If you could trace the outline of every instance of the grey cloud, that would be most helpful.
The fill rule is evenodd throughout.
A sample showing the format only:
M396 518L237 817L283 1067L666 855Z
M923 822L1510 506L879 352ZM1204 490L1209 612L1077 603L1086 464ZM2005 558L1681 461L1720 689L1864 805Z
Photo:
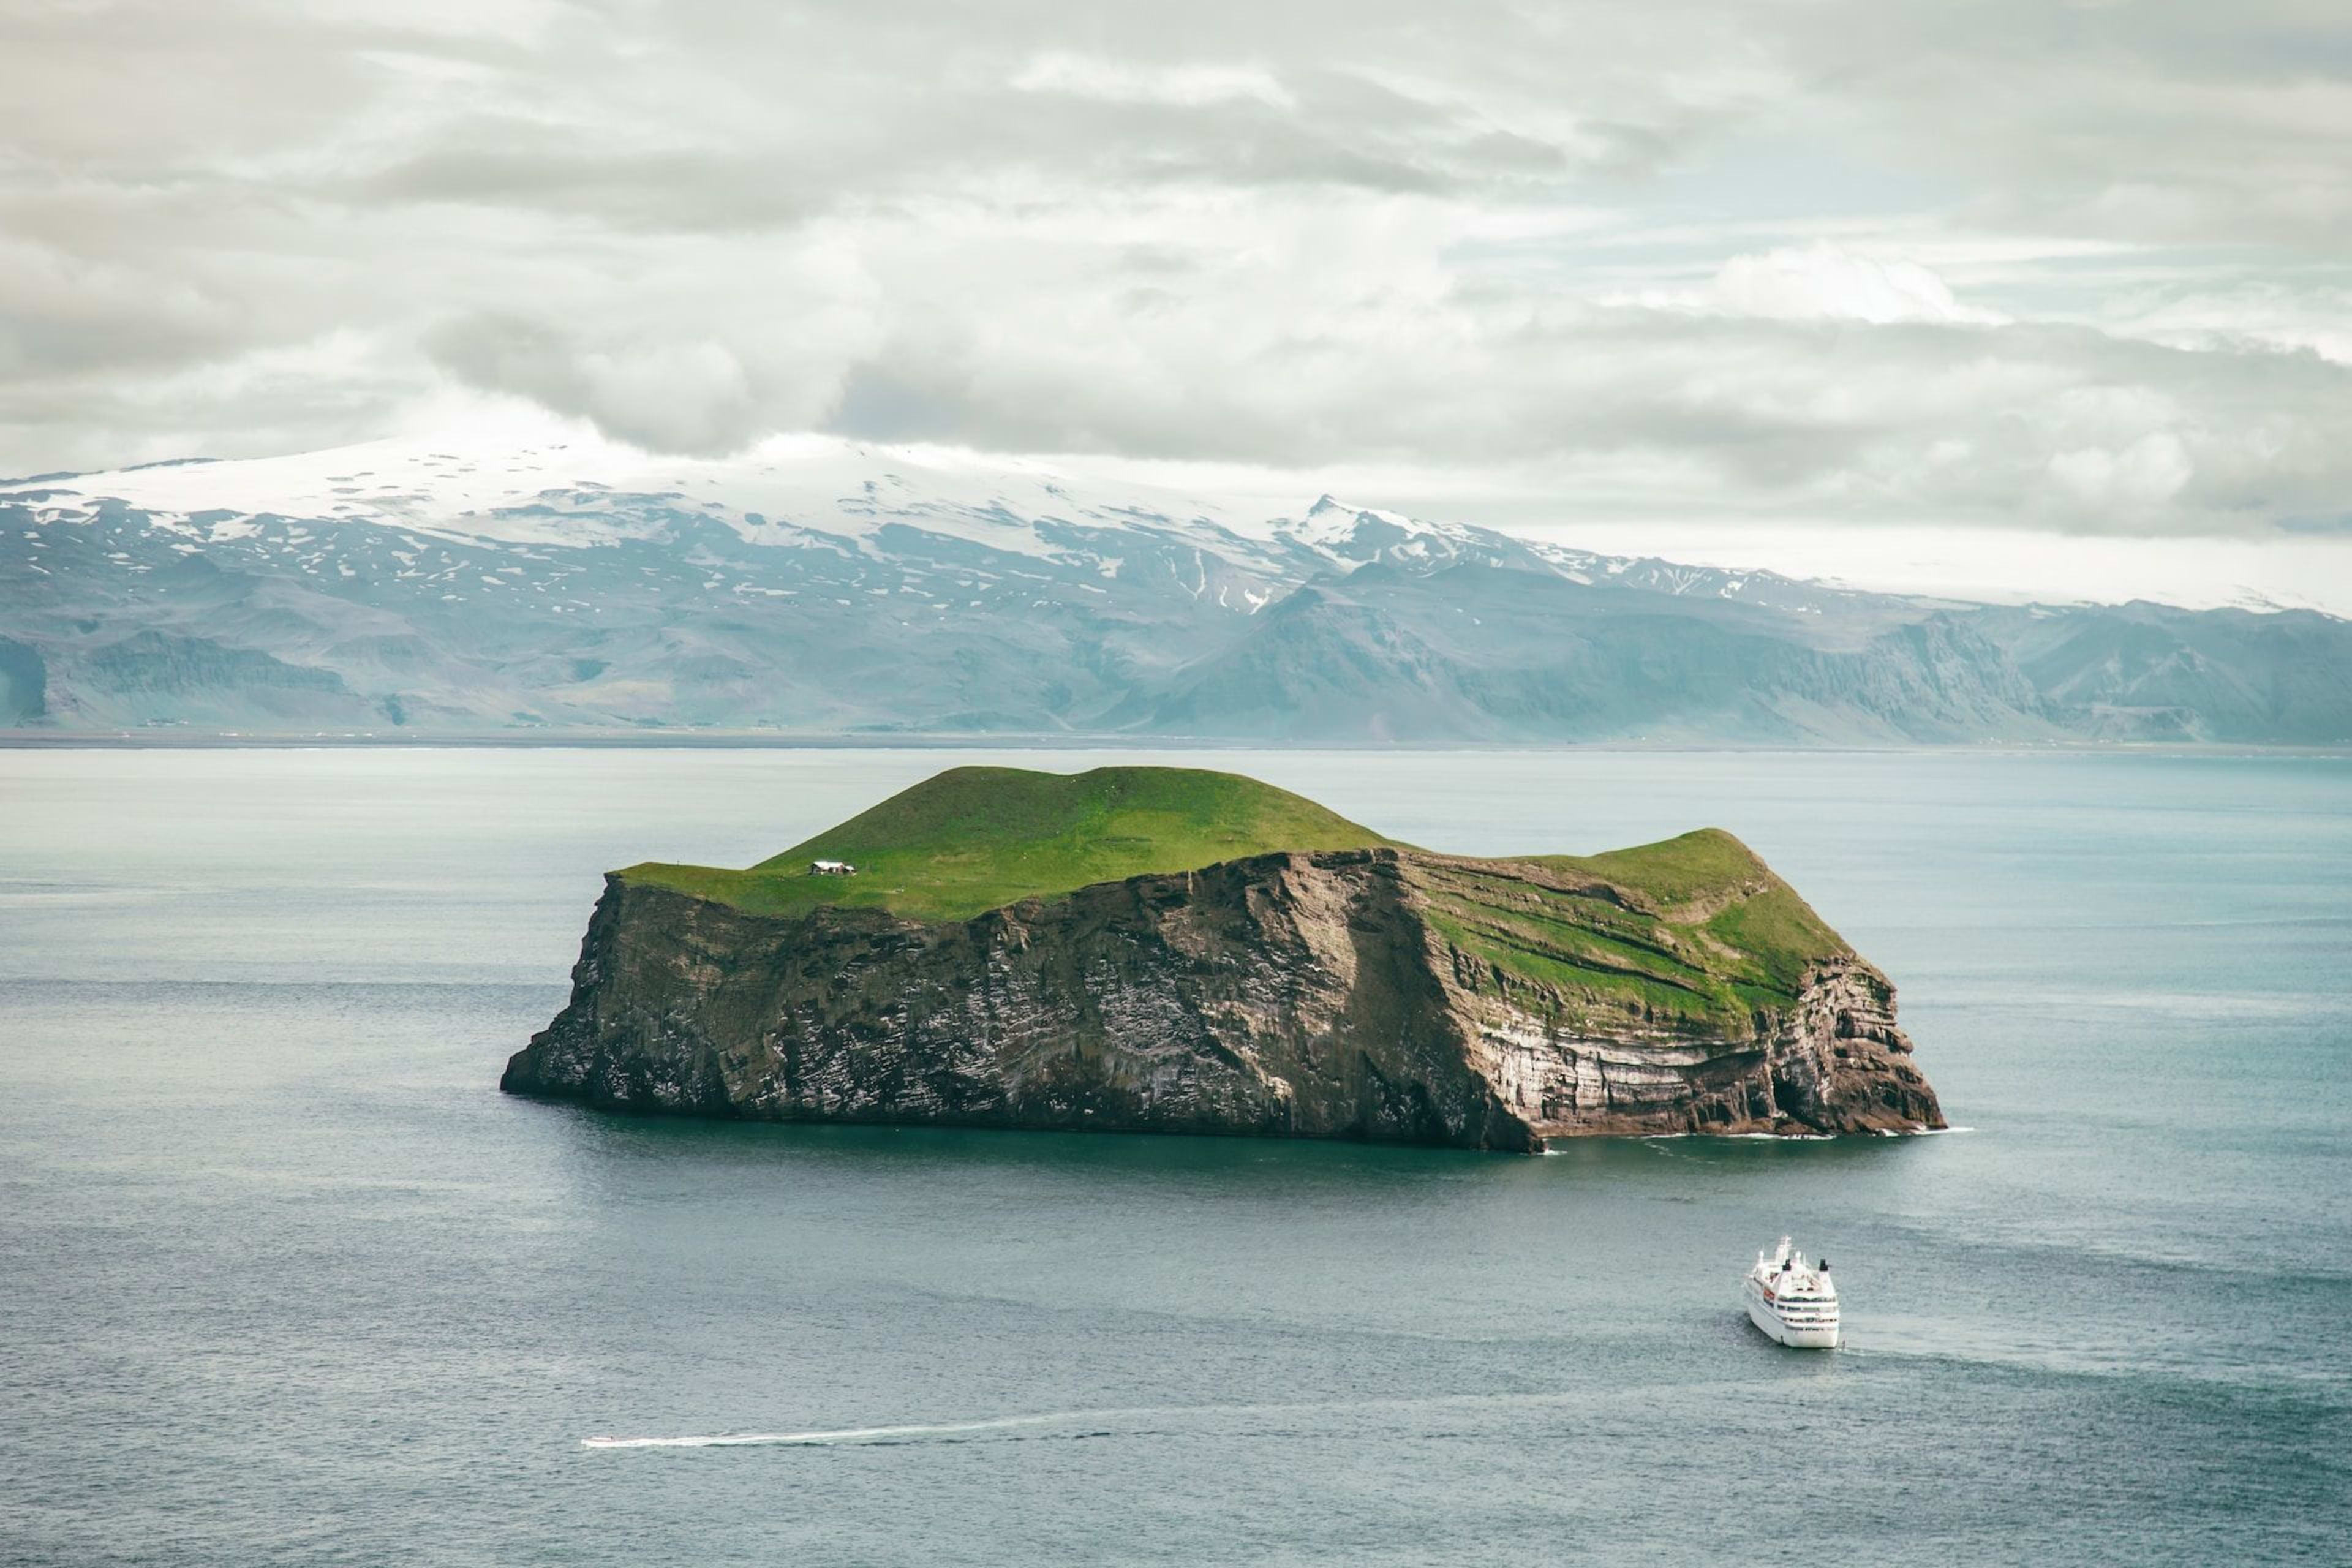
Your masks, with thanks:
M1641 458L1660 468L1694 460L1748 506L1864 517L2021 521L2092 531L2238 531L2323 508L2352 489L2352 370L2300 352L2189 352L2063 326L1886 326L1704 319L1627 310L1577 317L1538 329L1504 327L1397 362L1327 346L1269 342L1236 358L1213 395L1173 397L1145 372L1135 384L1105 382L1098 362L1056 366L1046 348L1024 363L937 340L897 343L883 362L859 366L836 424L844 432L876 438L1327 465L1398 460L1576 471L1586 458ZM1273 362L1313 364L1311 392Z
M2251 7L2219 7L2190 0L2095 6L2006 0L1966 6L1886 6L1869 0L1809 9L1779 45L1788 59L1805 62L1825 105L1880 135L1916 165L1958 174L1977 187L1970 204L1986 217L2161 243L2337 246L2352 219L2352 26L2335 0L2278 0Z
M827 212L934 195L1007 174L1097 188L1150 182L1252 188L1318 184L1377 193L1438 194L1558 180L1582 165L1617 166L1627 128L1595 133L1590 153L1524 134L1342 72L1307 68L1286 79L1286 102L1249 99L1177 102L1008 88L1012 60L999 59L986 77L912 59L903 79L850 92L839 84L779 106L772 119L755 100L709 122L691 114L671 121L628 109L596 128L487 111L436 128L430 142L369 173L334 172L309 188L320 198L352 203L455 203L593 218L625 229L730 231L787 226Z
M599 156L538 131L502 145L494 132L477 126L469 134L384 168L332 193L343 201L430 205L446 204L593 218L619 228L650 232L754 230L798 224L832 204L772 161L719 150L677 149Z
M1762 508L1859 519L1961 515L2140 531L2265 528L2339 512L2352 476L2340 237L2352 224L2352 32L2335 4L1958 6L1608 0L1567 8L1469 0L1438 18L1419 0L1203 0L1192 5L763 4L751 0L475 0L470 4L127 3L14 8L0 26L0 471L342 439L459 386L530 398L651 447L717 451L780 428L1300 466L1407 458L1435 470L1514 464L1689 512ZM1886 255L1916 239L2019 247L1999 276L1944 278L1979 325L1741 317L1738 300L1679 309L1727 259L1829 234ZM2113 240L2166 289L2085 310L2064 247Z
M543 323L515 317L478 316L444 324L428 335L427 351L445 370L482 389L520 395L561 414L588 419L613 437L657 451L711 453L737 448L769 430L779 391L764 384L760 366L748 364L724 342L668 336L585 341Z

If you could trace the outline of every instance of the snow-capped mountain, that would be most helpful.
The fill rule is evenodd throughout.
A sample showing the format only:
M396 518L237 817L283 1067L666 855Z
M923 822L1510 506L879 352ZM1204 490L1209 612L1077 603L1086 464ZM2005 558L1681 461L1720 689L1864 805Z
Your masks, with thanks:
M0 481L0 722L56 728L409 732L693 727L799 732L1121 732L1343 740L1773 739L2022 739L2095 734L2334 741L2352 732L2343 623L2322 616L2124 609L2002 610L1854 592L1773 574L1606 556L1324 497L1289 515L1026 461L789 437L727 460L663 458L581 439L385 441L320 453ZM2323 672L2280 675L2277 663L2317 657Z
M1835 591L1772 575L1608 556L1320 497L1297 519L1262 517L1236 504L1125 483L1108 492L1041 463L801 437L778 438L740 458L658 458L594 440L467 449L462 441L385 441L310 454L237 461L184 460L110 472L0 483L0 501L21 501L39 522L90 522L112 502L195 548L266 535L268 520L366 525L464 544L584 550L668 536L686 520L713 521L752 548L854 550L878 560L891 550L877 537L894 526L970 544L984 552L1046 560L1088 560L1115 574L1119 556L1102 553L1106 531L1205 552L1276 578L1377 563L1425 570L1466 562L1554 574L1582 583L1611 580L1664 592L1801 603ZM278 548L291 565L317 564L316 528Z

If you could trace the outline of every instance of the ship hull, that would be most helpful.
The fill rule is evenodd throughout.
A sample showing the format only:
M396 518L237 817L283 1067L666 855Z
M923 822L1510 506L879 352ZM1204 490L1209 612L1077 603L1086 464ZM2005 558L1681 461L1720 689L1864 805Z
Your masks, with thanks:
M1792 1348L1813 1349L1832 1349L1838 1344L1839 1331L1837 1325L1794 1327L1781 1321L1770 1306L1753 1287L1743 1288L1743 1303L1752 1322L1776 1342Z

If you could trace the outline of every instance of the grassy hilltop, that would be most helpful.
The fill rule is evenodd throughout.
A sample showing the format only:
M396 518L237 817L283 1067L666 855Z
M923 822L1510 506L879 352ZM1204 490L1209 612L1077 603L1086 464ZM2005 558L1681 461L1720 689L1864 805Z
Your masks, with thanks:
M1703 828L1660 843L1590 857L1542 856L1516 860L1434 859L1421 870L1429 923L1454 947L1509 975L1550 990L1569 1015L1635 1011L1649 1019L1730 1027L1757 1007L1782 1008L1795 998L1807 970L1823 958L1847 956L1853 951L1797 894L1732 834ZM1499 978L1490 974L1473 988L1500 989Z
M1157 872L1181 871L1263 853L1374 847L1392 842L1297 795L1234 773L1166 767L1105 767L1072 776L1002 767L951 768L745 871L652 863L626 868L623 877L713 899L758 913L794 913L820 905L880 907L919 921L962 920L1029 897L1050 897L1089 885ZM811 877L808 863L820 858L849 861L860 868L854 878Z
M1188 869L1262 853L1386 847L1404 852L1432 927L1486 970L1475 990L1524 983L1542 989L1562 1013L1634 1014L1657 1021L1724 1026L1792 999L1809 964L1852 950L1738 838L1716 828L1592 857L1541 856L1477 859L1422 852L1346 819L1303 797L1239 775L1195 769L1113 766L1070 776L998 767L960 767L945 772L746 870L650 863L626 868L624 880L670 889L761 914L792 915L823 906L882 907L912 920L954 921L1031 897L1053 898L1092 884ZM807 865L817 858L849 860L860 868L852 879L811 876Z

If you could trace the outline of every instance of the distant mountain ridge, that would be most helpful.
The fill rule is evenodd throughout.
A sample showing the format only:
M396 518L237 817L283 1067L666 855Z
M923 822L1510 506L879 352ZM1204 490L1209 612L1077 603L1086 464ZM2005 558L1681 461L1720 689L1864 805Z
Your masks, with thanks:
M813 735L971 733L1350 742L1717 742L1780 743L2168 741L2331 745L2352 742L2352 624L2315 611L2184 610L2153 605L2005 607L1859 591L1773 574L1611 556L1324 498L1288 519L1139 486L1081 482L1035 463L902 452L806 437L725 461L651 458L605 447L475 447L391 442L287 458L181 463L0 482L0 726L65 732L152 729L290 734L709 729Z

